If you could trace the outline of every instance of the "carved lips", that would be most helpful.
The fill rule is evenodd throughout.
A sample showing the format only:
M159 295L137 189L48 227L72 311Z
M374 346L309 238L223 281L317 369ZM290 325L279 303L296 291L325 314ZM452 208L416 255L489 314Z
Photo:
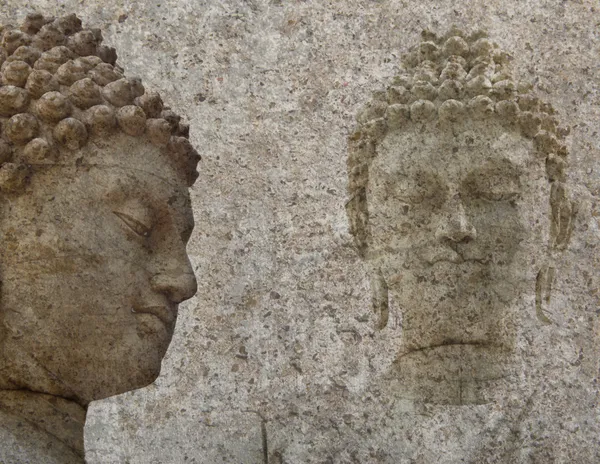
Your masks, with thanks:
M136 307L132 308L132 312L136 313L145 314L150 314L155 316L163 322L167 327L171 327L174 325L177 315L177 305L173 305L170 307L167 305L160 305L156 306L148 306Z
M417 252L417 256L428 264L432 265L438 262L448 262L458 264L468 261L476 262L482 264L487 264L490 260L487 258L481 257L481 250L462 248L458 248L457 244L449 244L442 246L435 244L431 244L430 246L424 247Z

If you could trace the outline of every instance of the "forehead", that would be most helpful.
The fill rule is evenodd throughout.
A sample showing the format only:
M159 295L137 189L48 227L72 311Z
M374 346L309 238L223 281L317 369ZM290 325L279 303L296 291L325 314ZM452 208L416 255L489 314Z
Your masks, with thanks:
M181 180L164 176L151 170L144 166L136 167L116 165L95 165L89 169L90 183L90 190L97 198L112 202L122 202L137 198L145 203L163 204L174 209L191 208L189 192L186 184Z
M148 200L167 201L171 207L189 206L189 196L186 182L178 173L165 149L154 145L144 137L133 137L123 134L116 134L107 139L91 141L76 155L71 154L66 156L76 157L77 170L72 175L85 178L86 171L92 177L90 189L95 190L97 194L105 196L107 200L115 200L126 199L132 196L141 196Z
M30 184L26 191L11 200L15 205L9 211L5 210L2 219L3 223L30 221L40 223L53 222L55 216L88 218L99 217L98 211L107 210L133 200L162 215L175 215L191 223L192 212L187 184L175 171L166 153L143 139L119 135L97 143L90 143L77 152L62 153L58 163L35 168Z
M40 253L46 250L53 256L57 251L76 250L106 256L121 256L123 248L129 243L114 222L115 212L127 214L146 224L151 224L161 230L172 230L169 240L186 240L194 224L193 213L186 184L176 176L164 175L157 158L149 165L119 161L113 150L102 155L97 152L92 160L82 152L83 160L76 165L54 166L36 169L29 185L23 193L10 199L10 207L4 208L0 220L0 237L14 236L14 250L0 249L1 261L20 260L23 253ZM163 168L168 169L168 160L163 157L161 162Z
M526 170L533 162L542 165L541 161L533 159L533 142L514 131L508 130L496 122L487 122L469 121L459 125L423 128L415 125L406 129L391 132L378 144L377 155L372 163L371 170L373 174L382 173L399 174L425 170L434 171L441 174L466 173L477 167L503 160Z
M134 137L119 133L105 139L98 139L91 141L76 154L62 154L66 159L75 157L77 166L92 166L100 168L117 168L130 173L133 177L137 172L141 175L151 176L173 185L185 185L184 180L180 178L169 155L164 147L158 147L154 145L145 137Z

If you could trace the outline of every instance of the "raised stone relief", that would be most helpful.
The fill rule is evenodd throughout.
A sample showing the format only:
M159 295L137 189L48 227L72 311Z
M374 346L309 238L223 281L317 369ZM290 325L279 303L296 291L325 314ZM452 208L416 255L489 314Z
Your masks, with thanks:
M569 131L560 126L552 106L538 99L530 85L514 81L509 65L510 57L482 32L467 34L455 28L442 37L424 31L421 43L404 57L404 72L384 91L377 93L357 117L359 125L349 139L349 199L347 210L356 246L369 268L374 306L381 330L387 326L392 312L401 316L402 338L393 374L401 394L420 401L445 404L475 404L488 402L498 391L506 391L520 374L518 349L523 312L533 312L539 325L552 323L546 309L551 297L556 257L568 244L576 209L565 189L565 170L568 151L564 140Z
M84 29L75 14L54 19L33 13L18 27L0 26L1 85L0 90L0 267L0 462L83 462L83 430L88 402L149 385L158 376L162 360L173 334L178 304L194 295L197 283L185 249L194 225L188 190L197 177L196 165L200 157L188 141L189 127L164 105L158 93L145 91L140 79L125 77L114 49L103 45L100 29Z

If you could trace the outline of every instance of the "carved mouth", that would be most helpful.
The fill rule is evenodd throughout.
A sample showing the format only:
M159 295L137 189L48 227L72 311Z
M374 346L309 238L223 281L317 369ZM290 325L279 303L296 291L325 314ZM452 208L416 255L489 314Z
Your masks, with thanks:
M467 262L480 263L478 264L487 265L491 259L487 258L483 258L476 256L467 256L452 249L446 249L443 251L438 253L421 256L426 262L427 264L432 265L439 262L447 262L455 264L461 264Z
M438 344L434 344L421 347L411 348L399 356L398 359L413 353L439 349L443 347L464 346L470 346L478 348L500 348L500 346L486 341L481 340L469 341L461 341L449 340Z
M448 262L456 264L461 264L467 262L471 262L480 264L485 265L489 263L489 259L481 258L465 258L460 255L456 254L456 255L451 257L443 256L438 256L427 262L431 265L440 262Z
M142 314L150 314L156 317L162 321L166 326L170 326L174 323L176 316L176 309L165 306L149 306L145 307L138 307L132 308L132 312Z

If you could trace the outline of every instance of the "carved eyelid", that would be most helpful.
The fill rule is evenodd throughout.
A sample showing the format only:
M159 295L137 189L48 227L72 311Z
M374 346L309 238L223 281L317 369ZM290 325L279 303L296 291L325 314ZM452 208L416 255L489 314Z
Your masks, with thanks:
M481 195L484 199L491 201L510 201L515 199L519 196L519 192L512 191L508 192L502 192L498 193L488 192L482 192Z
M397 188L393 190L392 197L396 200L398 200L409 205L416 205L422 203L425 199L423 195L417 194L409 188L403 189Z
M445 194L447 190L446 186L442 184L436 174L424 172L420 172L413 176L406 174L396 176L408 183L403 185L397 181L392 185L392 189L397 199L409 204L419 204L427 200L435 197L441 193ZM429 188L423 188L423 184L430 183Z
M509 201L515 199L520 194L521 186L520 178L521 174L518 169L510 169L508 170L497 170L472 172L464 182L464 186L473 192L478 197L492 201ZM501 186L495 190L494 186Z
M118 217L134 232L139 235L143 237L148 237L152 231L152 227L147 225L143 223L138 219L128 214L117 211L112 212Z
M483 189L477 188L472 191L471 196L477 198L481 198L490 201L508 201L516 199L520 194L520 190L516 185L517 189L511 188L503 189L499 191L495 191L488 189Z

